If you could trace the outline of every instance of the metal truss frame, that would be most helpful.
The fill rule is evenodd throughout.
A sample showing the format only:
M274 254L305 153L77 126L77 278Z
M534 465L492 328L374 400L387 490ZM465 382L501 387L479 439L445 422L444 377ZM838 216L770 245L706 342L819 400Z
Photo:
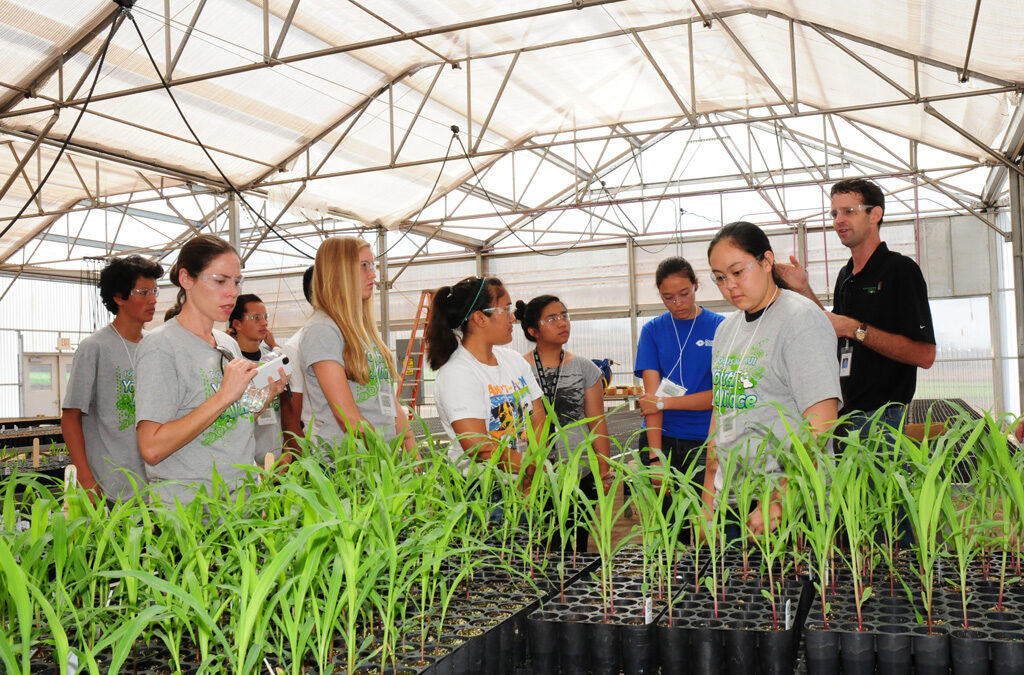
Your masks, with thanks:
M595 188L600 180L670 134L705 130L716 137L736 165L736 174L715 178L744 181L744 186L724 191L756 191L782 222L788 220L781 188L814 183L798 176L802 172L826 180L836 170L858 167L869 177L899 176L914 186L928 186L994 228L982 213L1002 206L1008 178L1024 178L1019 159L1024 146L1024 112L1019 104L1001 147L989 147L934 108L941 101L1012 92L1021 95L1024 84L969 70L970 46L963 64L950 64L775 11L743 9L706 15L694 1L698 15L661 23L457 58L443 57L424 41L429 37L610 4L621 0L579 0L416 31L404 31L355 0L351 4L390 27L393 35L302 53L288 54L284 48L302 0L291 0L285 13L272 17L282 25L273 32L269 0L247 0L263 11L263 59L241 67L176 76L177 65L208 3L199 0L176 44L172 37L169 3L164 3L165 76L173 87L327 57L408 40L421 46L427 59L390 79L285 156L269 160L241 157L265 169L242 189L261 199L271 187L294 186L292 197L279 214L246 230L246 259L267 239L275 225L287 239L324 236L315 222L282 223L289 207L314 180L422 166L439 166L446 157L402 159L403 148L446 66L465 71L467 91L472 91L472 62L502 58L509 60L501 83L479 118L468 105L465 114L468 155L476 170L462 170L455 184L432 195L426 208L458 190L466 196L442 217L420 218L423 208L405 214L393 223L363 223L364 227L396 230L474 250L491 250L520 231L539 236L570 234L551 225L530 230L541 214L577 208L623 229L621 236L632 238L649 230L649 220L633 232L596 212L633 202L670 200L708 192L701 185L711 179L658 178L638 185ZM640 119L572 130L541 130L525 138L508 139L491 125L521 54L620 36L627 33L680 109L676 116ZM221 207L197 222L185 217L173 202L200 193L218 193L227 188L218 177L72 141L66 161L76 172L88 198L75 203L25 214L43 221L22 243L34 239L65 243L68 237L49 232L54 221L64 215L102 207L128 216L182 226L165 244L145 251L163 257L188 237L227 214ZM688 93L679 89L647 46L645 33L683 25L689 32L718 24L736 50L778 99L766 106L700 112L692 76ZM860 110L915 105L970 142L990 159L973 165L988 168L990 174L982 194L970 195L947 181L972 164L921 169L914 156L904 159L873 137L870 127L849 117ZM49 134L59 110L78 109L85 103L79 92L86 75L65 92L64 63L77 52L96 52L96 40L117 16L117 5L74 35L58 56L40 66L0 98L0 121L47 111L54 114L38 134L2 129L5 133L32 140L31 149L18 160L22 169L38 146L59 146L64 139ZM796 26L816 33L897 95L888 100L824 109L811 107L799 99L794 40ZM734 18L750 15L788 23L792 68L792 95L788 98L729 25ZM388 105L390 130L389 162L345 171L324 172L324 168L370 105ZM977 89L927 97L898 83L856 52L858 44L922 65L938 68L980 84ZM73 161L78 154L94 157L187 183L189 191L166 190L139 172L152 189L141 195L119 196L92 194ZM774 133L780 142L809 161L802 167L769 167L730 142L729 129L736 126ZM840 145L832 118L842 118L876 143L879 155L870 157ZM522 201L542 163L566 175L566 183L535 203ZM394 89L400 82L420 94L412 120L403 128L395 124ZM279 170L297 164L318 144L332 143L321 160L297 176L278 177ZM503 188L478 184L501 159L513 163L512 184ZM791 128L787 122L808 117L822 118L823 137L815 138ZM457 232L497 217L504 226L483 240ZM103 92L92 101L110 100L161 88L157 83ZM526 153L539 159L531 177L517 185L515 162ZM581 145L604 144L595 166L580 166ZM62 82L58 98L39 97L40 88L55 76ZM481 213L469 213L468 195L484 199L497 208ZM140 208L146 201L158 201L169 207L174 217ZM604 157L612 141L630 142L630 149ZM355 220L355 215L335 208L328 215L341 222ZM429 79L410 77L424 68L434 71ZM40 98L41 106L22 106L31 95ZM5 192L22 171L14 172L0 191ZM137 250L113 242L109 251ZM835 160L813 161L811 151ZM505 147L493 147L493 141L504 139ZM833 126L833 141L828 140L827 126ZM167 134L135 123L148 132Z

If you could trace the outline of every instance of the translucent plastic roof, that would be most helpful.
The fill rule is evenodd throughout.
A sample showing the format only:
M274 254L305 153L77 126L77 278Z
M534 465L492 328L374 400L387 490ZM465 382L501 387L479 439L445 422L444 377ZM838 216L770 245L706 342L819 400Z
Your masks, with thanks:
M902 176L890 187L897 209L922 210L904 198L909 185L927 192L932 208L956 211L997 203L1006 188L989 180L1016 143L1024 69L1024 5L1018 0L987 0L974 21L975 0L912 0L903 2L816 0L741 2L730 0L491 0L376 0L372 3L323 0L139 0L127 17L112 0L0 0L0 130L9 133L0 149L0 169L6 181L36 134L46 133L41 151L0 199L0 230L22 208L86 105L67 151L35 205L0 238L0 262L8 261L65 210L126 200L144 190L150 201L193 198L194 189L225 193L229 184L243 190L283 232L315 238L322 217L435 237L433 245L477 248L679 229L687 208L658 205L669 199L699 201L712 192L743 193L761 208L757 214L781 222L822 216L820 184L841 175ZM175 247L191 218L178 205L161 236L153 235L149 247ZM254 249L274 242L259 217L251 215ZM115 27L90 101L95 60ZM180 112L162 85L145 47L172 88Z

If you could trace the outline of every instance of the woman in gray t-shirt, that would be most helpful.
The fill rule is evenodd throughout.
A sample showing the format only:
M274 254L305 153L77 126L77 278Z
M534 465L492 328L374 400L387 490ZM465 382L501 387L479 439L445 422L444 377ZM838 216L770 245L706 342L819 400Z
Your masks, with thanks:
M841 395L836 350L836 335L824 313L813 302L785 288L774 270L774 255L766 234L752 223L740 222L725 225L708 246L712 279L723 295L738 310L720 324L715 335L712 355L713 411L705 477L705 502L709 515L724 481L717 455L728 452L737 459L740 470L782 474L782 468L772 453L758 457L758 450L765 438L785 439L787 434L779 409L792 426L806 419L815 433L830 429L837 416ZM759 504L747 518L751 533L756 535L777 525L783 510L778 494L769 505Z
M236 342L221 331L213 329L214 323L228 320L242 281L239 257L228 243L211 235L199 235L185 244L169 274L172 283L179 287L175 316L154 330L139 346L137 354L136 398L136 433L147 476L154 491L166 504L191 502L198 487L211 488L214 470L233 489L244 475L243 465L253 465L254 414L238 402L256 373L257 364L242 358ZM282 391L288 378L267 383L271 399Z
M305 324L299 346L300 360L305 370L305 396L311 406L313 435L329 444L338 441L353 430L373 431L386 441L401 435L403 445L410 454L415 454L415 443L406 412L397 399L394 357L377 331L372 298L376 276L374 256L367 241L352 237L330 237L318 248L312 281L312 302L315 312Z
M600 477L607 489L612 479L607 462L610 446L606 421L604 415L604 389L599 368L590 360L573 354L565 350L571 332L570 315L564 304L554 295L541 295L526 303L520 301L516 303L515 317L519 321L527 340L535 343L535 348L523 355L556 415L559 426L563 428L585 419L590 421L585 425L577 425L565 430L568 443L573 449L586 439L589 433L593 435L593 446L599 457ZM596 498L596 484L583 457L583 468L587 474L581 482L581 490L591 499ZM577 550L586 550L586 530L577 528ZM559 440L557 460L567 459L570 448Z

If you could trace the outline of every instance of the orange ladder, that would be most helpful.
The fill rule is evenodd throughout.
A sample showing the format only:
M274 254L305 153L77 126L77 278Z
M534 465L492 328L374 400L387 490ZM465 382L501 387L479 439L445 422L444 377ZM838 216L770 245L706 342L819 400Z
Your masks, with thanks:
M402 364L401 374L398 388L399 396L403 393L406 380L409 376L413 378L412 390L410 398L402 401L406 406L415 409L420 387L422 384L423 366L425 347L422 337L430 318L430 311L433 295L433 291L422 291L420 297L410 337ZM418 337L420 340L419 349L416 349Z

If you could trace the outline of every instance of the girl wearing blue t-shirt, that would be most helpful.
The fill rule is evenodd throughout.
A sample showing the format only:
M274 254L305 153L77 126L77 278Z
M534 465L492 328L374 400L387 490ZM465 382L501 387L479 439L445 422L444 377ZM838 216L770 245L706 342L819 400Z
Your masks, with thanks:
M699 449L706 441L710 422L712 403L711 359L714 334L723 317L697 305L695 296L699 285L692 266L682 257L670 257L659 263L655 276L658 291L668 311L650 321L643 327L638 344L634 375L643 379L645 393L639 400L640 413L644 416L646 436L641 436L640 448L660 449L676 470L685 471L695 464L703 464L703 456ZM702 468L693 479L702 485ZM656 461L652 451L647 459Z

